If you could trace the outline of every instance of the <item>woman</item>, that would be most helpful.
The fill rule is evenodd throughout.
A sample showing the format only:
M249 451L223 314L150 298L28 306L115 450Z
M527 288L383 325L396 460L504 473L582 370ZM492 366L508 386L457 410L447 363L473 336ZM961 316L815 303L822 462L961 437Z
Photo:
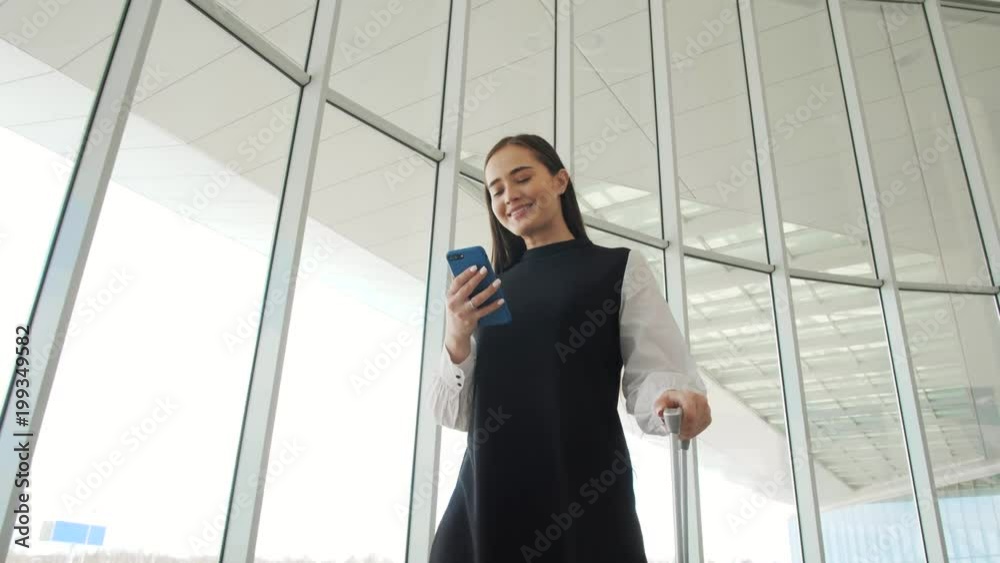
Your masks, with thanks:
M668 407L683 407L682 438L693 438L712 421L702 380L645 260L635 251L597 246L588 239L571 180L553 146L536 135L519 135L501 139L486 156L485 175L493 244L492 264L500 280L480 293L471 294L485 273L468 271L456 276L447 291L448 312L445 344L431 399L438 424L468 432L468 445L457 484L438 529L431 550L430 563L557 562L646 563L643 540L635 508L631 462L617 408L620 380L628 413L634 415L643 432L667 435L661 412ZM514 321L508 325L478 327L477 320L502 304L481 305L502 285Z

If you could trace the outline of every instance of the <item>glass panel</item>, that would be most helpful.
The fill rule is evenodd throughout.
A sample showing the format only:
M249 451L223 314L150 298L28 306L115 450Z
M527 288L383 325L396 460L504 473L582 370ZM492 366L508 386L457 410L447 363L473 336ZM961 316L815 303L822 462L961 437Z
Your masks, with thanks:
M218 558L253 359L257 320L261 312L269 255L293 127L282 117L294 115L299 88L185 2L163 2L143 70L150 83L163 83L132 106L70 322L71 329L60 359L32 469L43 484L32 492L32 515L36 522L60 520L107 527L102 550L115 551L121 560ZM31 546L32 558L66 557L69 544L39 541ZM11 553L26 555L19 546Z
M813 455L826 558L832 562L889 560L924 561L923 548L910 477L881 305L877 289L793 279L792 286L810 432L810 448Z
M230 11L265 39L287 55L304 68L307 56L316 7L316 0L288 0L277 2L266 0L214 0L222 7Z
M922 7L918 5L851 0L844 3L847 26L872 152L882 209L886 218L895 266L900 280L984 285L988 282L977 275L985 265L981 238L977 229L963 167Z
M34 0L9 0L0 4L0 153L4 158L0 170L0 263L5 265L0 281L0 326L13 337L14 328L28 322L68 184L122 13L123 2L51 4L48 11ZM0 352L0 366L14 366L14 348L6 345ZM5 404L8 388L5 384L0 392Z
M466 75L466 99L464 111L462 159L482 170L487 152L504 136L525 133L537 134L554 143L554 19L552 3L534 0L481 1L471 14ZM456 114L458 109L448 109Z
M997 60L997 55L1000 51L1000 14L952 8L942 8L942 15L945 22L951 51L969 116L975 135L981 163L984 169L991 194L996 221L1000 224L1000 96L996 96L1000 88L1000 65Z
M487 256L492 257L493 246L489 226L489 210L485 203L485 187L460 175L454 249L479 245L486 250ZM442 426L439 459L438 484L436 503L436 515L435 530L439 524L455 489L467 446L467 433Z
M922 413L949 558L953 561L987 562L1000 557L1000 380L997 376L1000 372L1000 321L995 297L981 295L902 292L902 302L908 339L915 369Z
M330 87L398 126L433 145L438 146L448 32L449 0L379 0L358 2L343 2L336 38L336 47L331 68ZM466 91L466 96L473 99L484 92L473 83ZM454 109L449 115L458 115Z
M847 275L874 276L867 226L839 71L826 4L823 0L807 0L795 3L769 0L755 4L759 22L759 42L775 169L789 260L792 267Z
M675 0L667 4L667 22L672 73L672 91L681 210L684 221L684 245L760 261L767 261L754 144L736 2L732 0L709 0L690 2Z
M690 343L695 359L706 382L713 415L713 424L698 438L699 472L705 561L764 561L787 562L797 560L799 550L797 519L790 459L788 451L775 330L769 281L764 274L686 257Z
M297 283L276 417L269 467L284 467L274 485L265 492L256 554L259 560L356 560L404 561L413 456L432 207L436 167L418 154L331 106L327 105L313 184L302 262ZM302 458L289 463L290 452L296 444L301 444Z
M573 177L583 213L656 237L662 237L655 115L653 97L649 10L644 5L638 10L630 3L580 3L575 17L587 25L582 29L577 26L574 42L575 69L574 148Z

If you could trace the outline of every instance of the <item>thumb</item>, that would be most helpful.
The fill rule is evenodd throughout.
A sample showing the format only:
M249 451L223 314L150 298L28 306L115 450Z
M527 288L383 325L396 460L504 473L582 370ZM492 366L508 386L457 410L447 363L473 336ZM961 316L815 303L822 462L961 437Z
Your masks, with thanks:
M682 406L676 395L675 390L666 390L654 403L653 410L657 417L662 418L663 416L663 411L668 408L676 408Z

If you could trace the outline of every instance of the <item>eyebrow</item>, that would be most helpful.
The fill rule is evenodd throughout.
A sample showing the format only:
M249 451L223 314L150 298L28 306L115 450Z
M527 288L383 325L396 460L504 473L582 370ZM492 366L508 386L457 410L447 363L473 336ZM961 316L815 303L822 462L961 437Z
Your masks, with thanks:
M533 168L529 165L524 165L513 168L508 175L512 175L523 170ZM492 188L492 187L502 178L498 177L491 181L487 188Z

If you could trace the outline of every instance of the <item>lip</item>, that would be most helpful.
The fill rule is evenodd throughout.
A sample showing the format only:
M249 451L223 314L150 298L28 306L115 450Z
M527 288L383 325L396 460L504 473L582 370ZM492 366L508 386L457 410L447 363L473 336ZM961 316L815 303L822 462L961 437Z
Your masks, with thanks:
M519 215L515 217L515 214L521 211L529 208L534 205L534 201L532 203L520 206L508 214L508 217L512 219L518 219L522 217L526 212Z

